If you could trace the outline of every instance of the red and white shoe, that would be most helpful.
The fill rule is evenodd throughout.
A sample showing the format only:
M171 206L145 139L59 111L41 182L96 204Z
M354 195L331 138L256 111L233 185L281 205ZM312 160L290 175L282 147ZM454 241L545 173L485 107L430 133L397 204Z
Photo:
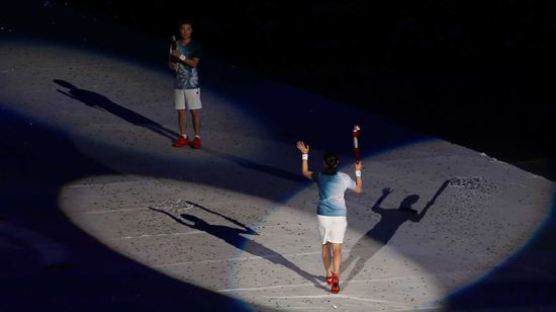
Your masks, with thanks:
M332 279L331 292L334 294L338 294L340 291L339 281L339 277L337 274L333 273L332 275Z
M200 137L196 136L192 142L191 145L192 148L196 149L200 149L201 147L201 141Z
M331 286L333 282L333 276L331 275L329 276L327 276L325 280L326 280L326 284L329 286Z
M181 148L186 146L189 145L189 142L187 137L179 136L179 138L174 142L172 146L177 148Z

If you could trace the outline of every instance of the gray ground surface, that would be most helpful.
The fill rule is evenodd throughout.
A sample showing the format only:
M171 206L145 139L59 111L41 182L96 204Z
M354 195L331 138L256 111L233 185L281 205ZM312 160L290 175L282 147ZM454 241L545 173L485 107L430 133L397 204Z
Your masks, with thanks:
M435 138L420 137L362 112L286 86L281 86L217 64L207 64L203 76L203 150L173 149L170 145L176 118L171 99L172 75L111 57L53 45L4 41L0 46L0 98L6 109L29 117L30 125L36 120L66 134L77 150L118 173L88 176L69 182L58 192L59 206L68 219L100 243L132 260L184 282L255 304L257 309L273 308L282 310L392 311L442 309L444 297L480 278L526 244L546 216L552 204L554 183L479 153ZM365 191L362 195L348 194L349 228L344 246L344 268L341 294L333 295L325 288L314 212L318 191L299 176L300 158L294 146L296 138L305 138L313 148L311 167L320 167L319 157L327 147L343 151L344 171L351 175L349 129L354 120L363 123L363 147L369 147L364 170ZM64 241L56 241L5 222L0 224L0 232L30 243L26 247L36 251L39 258L22 263L6 275L17 277L32 273L42 265L70 258L72 251L64 248ZM402 200L414 193L420 198L412 207L417 213L399 211ZM17 259L20 250L0 241L1 254ZM53 80L64 80L83 92L68 97L68 89ZM394 190L376 206L384 188ZM540 273L531 270L530 278Z

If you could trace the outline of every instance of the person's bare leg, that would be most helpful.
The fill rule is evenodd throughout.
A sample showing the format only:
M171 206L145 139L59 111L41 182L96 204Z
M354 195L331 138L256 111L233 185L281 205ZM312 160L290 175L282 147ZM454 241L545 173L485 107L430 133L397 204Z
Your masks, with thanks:
M184 135L186 130L186 126L187 120L185 110L180 110L182 109L176 111L178 111L178 122L180 135Z
M194 131L196 136L200 136L201 121L200 120L201 110L199 109L194 109L196 110L191 110L192 119L193 121L193 125Z
M322 255L323 263L325 268L326 274L327 277L332 275L332 271L331 252L330 244L328 241L326 244L322 244Z
M340 270L342 258L342 255L341 244L332 243L333 259L333 272L337 275L339 276L340 274Z

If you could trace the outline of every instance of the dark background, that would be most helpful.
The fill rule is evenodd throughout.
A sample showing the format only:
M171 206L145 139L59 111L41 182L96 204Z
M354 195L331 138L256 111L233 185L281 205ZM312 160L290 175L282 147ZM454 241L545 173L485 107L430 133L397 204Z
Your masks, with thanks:
M170 0L120 1L69 0L65 1L43 1L43 7L70 7L81 15L84 23L103 19L123 25L160 40L170 40L171 34L177 33L176 22L183 17L194 22L194 37L202 43L206 58L214 58L349 104L359 106L393 121L427 134L432 134L509 162L552 179L556 178L552 134L556 128L553 124L555 94L552 87L554 67L551 63L556 47L556 3L546 0L510 0L464 1L449 0L395 1L213 1L176 1Z
M181 18L193 20L195 36L203 43L207 56L223 59L230 63L255 70L261 74L364 108L422 132L433 134L516 164L529 170L554 178L552 140L554 108L552 86L553 69L550 63L555 48L556 21L556 6L549 1L501 0L495 1L255 1L94 1L73 0L72 4L113 19L156 37L167 38L175 31L175 22Z
M555 180L553 144L554 122L553 57L556 47L556 4L552 1L505 0L461 1L305 1L137 1L20 0L0 2L0 37L44 39L45 45L59 41L102 52L111 52L165 69L167 45L179 18L193 19L196 38L204 45L205 59L218 60L360 107L403 125L484 152ZM58 206L58 192L63 184L91 174L112 174L111 170L81 154L64 134L42 126L29 127L27 119L3 112L0 116L0 131L3 135L1 159L7 164L0 177L0 222L13 223L66 243L79 261L73 271L55 268L27 278L11 278L0 284L0 306L24 306L18 310L47 311L52 305L88 311L106 311L130 308L140 311L191 305L207 311L242 303L161 275L104 247L67 221ZM491 308L547 311L556 304L554 264L556 228L552 212L544 225L524 249L477 283L446 298L446 309L452 311L485 311ZM135 31L116 31L118 25ZM145 40L137 32L156 40Z

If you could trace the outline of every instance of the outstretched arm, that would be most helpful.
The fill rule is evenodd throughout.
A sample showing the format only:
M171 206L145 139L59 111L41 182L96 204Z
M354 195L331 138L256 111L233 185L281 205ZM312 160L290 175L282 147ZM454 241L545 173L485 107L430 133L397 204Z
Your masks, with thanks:
M443 183L432 198L426 205L423 209L417 216L416 218L411 221L418 222L425 216L425 215L429 209L434 203L437 198L444 190L448 185L450 181L451 180L447 180L443 182Z
M246 234L255 235L259 235L258 233L249 227L238 221L222 214L200 205L189 201L186 201L188 204L196 206L196 207L221 217L232 223L237 225L245 229L244 233Z
M356 181L356 185L353 191L357 193L361 193L363 190L362 174L361 174L363 167L363 165L361 161L356 161L355 166Z
M385 188L382 190L382 194L381 196L375 203L372 207L371 209L375 212L377 212L382 209L380 207L382 203L387 196L393 192L393 190L389 188Z
M189 227L193 227L193 226L185 222L179 218L176 217L170 213L164 210L151 207L148 208L154 211L162 213L168 216L174 220L175 221L181 224Z
M308 145L306 145L303 141L299 141L298 140L297 145L298 150L302 153L302 174L307 178L312 180L313 178L312 174L313 175L312 171L309 170L308 161L309 151L310 149Z
M77 99L77 97L72 94L59 89L56 89L56 91L69 97L75 99Z

